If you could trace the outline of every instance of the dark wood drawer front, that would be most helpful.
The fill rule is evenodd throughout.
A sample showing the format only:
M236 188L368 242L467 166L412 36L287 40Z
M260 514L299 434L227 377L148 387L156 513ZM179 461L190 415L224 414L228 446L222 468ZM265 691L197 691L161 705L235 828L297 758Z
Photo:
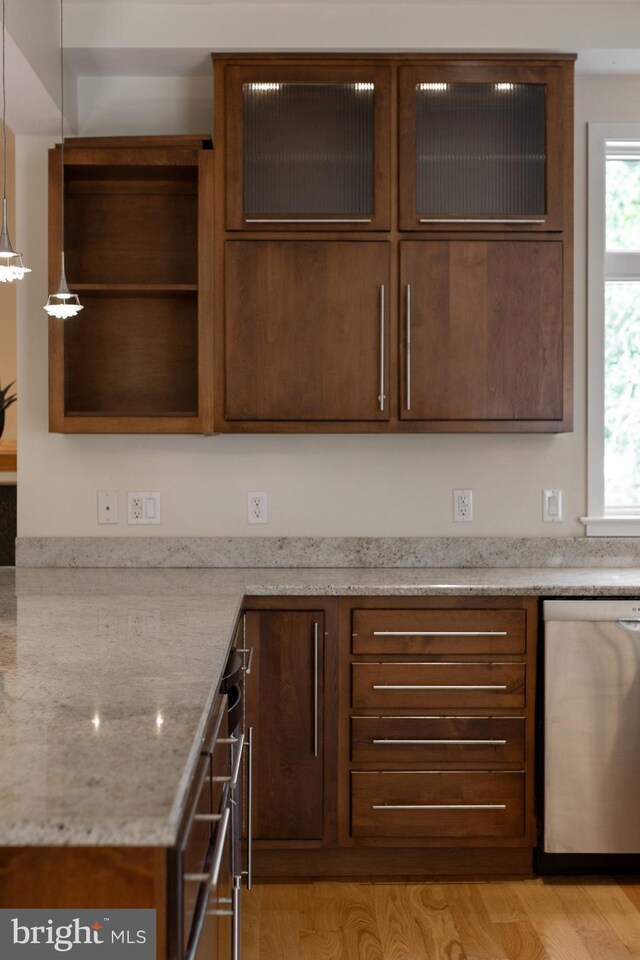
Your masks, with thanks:
M416 708L420 709L443 708L522 708L525 701L525 665L518 663L387 663L356 663L352 665L353 707L358 708L380 708L387 709Z
M352 761L367 763L401 763L408 765L441 763L523 763L525 756L525 719L518 717L352 717Z
M507 772L467 771L463 772L358 772L352 774L352 836L359 837L518 837L524 834L524 772Z
M520 654L526 650L526 614L524 610L463 610L447 609L439 610L354 610L352 621L352 651L357 654Z

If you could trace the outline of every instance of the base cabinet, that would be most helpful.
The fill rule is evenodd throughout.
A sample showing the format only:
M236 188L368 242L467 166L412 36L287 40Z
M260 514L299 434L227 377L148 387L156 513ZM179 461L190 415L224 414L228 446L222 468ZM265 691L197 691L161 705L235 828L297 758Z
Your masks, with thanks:
M252 784L253 788L252 833L254 842L322 841L324 820L324 614L322 610L265 610L246 612L246 645L253 650L253 666L247 680L247 725L252 731Z
M342 598L338 600L296 600L297 610L275 609L273 600L261 598L263 609L246 612L247 645L254 648L253 685L249 710L254 731L253 798L254 875L258 879L325 877L421 878L430 876L532 874L536 829L534 802L534 746L537 603L529 598ZM324 727L317 741L324 757L313 756L315 703L314 636L316 622L325 640L318 657Z

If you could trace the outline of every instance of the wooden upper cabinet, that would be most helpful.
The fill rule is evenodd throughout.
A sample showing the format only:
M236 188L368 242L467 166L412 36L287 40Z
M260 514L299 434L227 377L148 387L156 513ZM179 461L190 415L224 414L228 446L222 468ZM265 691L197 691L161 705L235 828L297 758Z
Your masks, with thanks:
M390 225L390 66L362 63L324 64L317 62L229 66L225 72L226 202L226 229L388 229Z
M401 67L399 71L400 197L400 228L406 230L561 231L570 215L572 171L572 60L560 61L552 65L519 62L453 61Z
M225 245L225 313L224 406L226 420L259 421L383 421L389 420L389 244L381 241L259 240L229 240Z
M422 240L401 242L401 283L404 319L401 419L408 421L487 422L528 422L534 428L545 430L562 429L565 365L563 307L563 246L560 241L478 240Z
M64 201L66 272L71 291L79 295L83 310L71 320L49 319L49 346L50 431L76 433L207 433L213 430L213 327L211 311L213 292L213 151L203 139L194 137L69 139L65 142ZM49 289L56 290L60 274L61 205L61 151L58 146L49 153Z

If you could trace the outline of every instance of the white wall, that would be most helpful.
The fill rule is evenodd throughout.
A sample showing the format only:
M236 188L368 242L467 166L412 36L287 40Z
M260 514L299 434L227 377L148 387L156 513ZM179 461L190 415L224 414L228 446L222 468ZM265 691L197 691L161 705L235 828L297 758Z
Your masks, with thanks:
M575 432L556 436L413 436L99 437L50 435L47 431L47 362L46 319L42 308L46 294L46 139L17 137L19 236L34 273L19 289L19 380L22 386L19 419L19 535L239 535L524 535L535 536L580 535L584 530L577 518L586 512L585 338L586 122L610 120L640 121L640 77L578 77L576 115ZM163 524L151 527L100 527L96 521L96 490L119 490L122 515L126 490L160 490L162 495ZM541 492L544 487L560 487L565 491L565 521L557 526L541 523ZM451 523L451 488L473 487L476 517L473 524ZM269 495L269 525L246 525L246 490L266 490Z

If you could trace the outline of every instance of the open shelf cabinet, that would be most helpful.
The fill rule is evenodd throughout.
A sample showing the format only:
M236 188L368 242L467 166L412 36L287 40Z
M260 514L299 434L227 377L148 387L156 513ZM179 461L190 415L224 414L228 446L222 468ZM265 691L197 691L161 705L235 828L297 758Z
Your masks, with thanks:
M74 433L212 433L212 278L213 154L209 141L194 137L81 139L65 141L64 202L66 271L71 291L79 293L84 310L71 320L50 319L50 431ZM50 151L49 168L50 218L49 273L51 290L59 279L61 231L61 151L59 146Z

